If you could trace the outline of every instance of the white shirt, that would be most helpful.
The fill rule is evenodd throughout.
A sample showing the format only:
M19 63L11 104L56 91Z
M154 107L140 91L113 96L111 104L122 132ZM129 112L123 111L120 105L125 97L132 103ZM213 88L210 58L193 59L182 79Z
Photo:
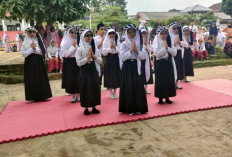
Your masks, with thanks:
M76 57L76 52L78 48L78 46L74 46L76 47L72 46L67 50L62 50L63 52L63 56L61 57L67 58L71 58Z
M189 26L191 31L197 33L198 31L198 30L196 25L190 26L192 25Z
M36 47L35 51L33 48L32 50L32 47L27 48L27 50L23 45L21 52L22 56L25 57L25 58L34 53L34 54L38 54L42 56L42 52L40 48L36 46Z
M94 38L96 45L98 48L99 53L102 54L103 52L102 51L103 45L99 47L98 46L102 41L102 37L99 35L98 35L95 37Z
M197 50L204 51L205 51L205 44L203 43L200 45L199 43L197 47L199 49Z
M122 44L121 42L120 49L120 53L121 59L124 63L126 60L136 60L137 58L137 57L141 60L145 60L146 58L146 52L141 51L140 50L138 54L135 52L131 52L129 47L124 44L126 44L124 41Z

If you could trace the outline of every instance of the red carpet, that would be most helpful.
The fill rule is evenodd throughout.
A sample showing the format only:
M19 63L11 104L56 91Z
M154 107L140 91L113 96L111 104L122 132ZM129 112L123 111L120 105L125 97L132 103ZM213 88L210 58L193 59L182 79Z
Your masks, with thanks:
M232 96L231 96L213 91L197 86L190 84L181 84L184 89L178 91L177 97L173 98L174 104L170 105L157 105L157 98L154 97L154 85L150 86L150 90L153 94L148 95L147 98L149 106L149 112L144 115L129 116L118 113L118 100L110 100L108 91L102 91L102 105L97 107L102 112L99 115L83 116L83 108L80 107L80 103L72 104L70 102L70 96L65 96L55 97L50 101L39 103L30 103L23 101L13 102L9 102L6 107L0 115L0 143L2 143L20 140L41 136L74 130L82 129L113 124L129 122L165 116L182 113L216 108L232 106ZM218 82L216 85L222 82Z
M211 80L207 80L197 81L193 82L193 84L201 87L221 93L226 94L232 96L232 81L223 79L213 79Z

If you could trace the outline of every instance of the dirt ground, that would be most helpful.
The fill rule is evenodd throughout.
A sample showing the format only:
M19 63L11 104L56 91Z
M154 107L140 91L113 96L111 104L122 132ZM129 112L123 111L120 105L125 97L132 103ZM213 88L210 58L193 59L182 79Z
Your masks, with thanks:
M121 124L74 131L30 139L22 141L0 144L0 157L125 157L135 157L133 156L142 157L232 157L232 108L226 108L203 111L189 113L177 115L130 123ZM219 67L196 69L195 72L195 77L188 79L192 81L221 78L232 80L232 66L217 66ZM23 100L24 98L24 88L23 84L11 85L0 84L0 113L8 101ZM54 96L65 95L65 92L60 88L62 80L50 81Z

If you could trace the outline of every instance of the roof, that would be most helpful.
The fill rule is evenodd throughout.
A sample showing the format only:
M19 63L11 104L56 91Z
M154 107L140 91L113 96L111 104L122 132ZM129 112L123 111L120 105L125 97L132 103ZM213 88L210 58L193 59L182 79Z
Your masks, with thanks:
M215 11L221 11L222 9L222 3L217 3L209 7L211 9Z
M194 6L188 7L180 11L181 12L187 12L185 13L194 12L205 12L213 10L206 7L200 5L196 5Z
M177 16L181 16L186 14L188 13L173 12L138 12L137 15L139 14L143 19L144 20L149 21L155 19L166 19Z
M223 20L231 20L232 19L231 16L224 14L226 13L220 12L215 12L214 15L220 19Z
M172 9L167 12L180 12L182 10Z

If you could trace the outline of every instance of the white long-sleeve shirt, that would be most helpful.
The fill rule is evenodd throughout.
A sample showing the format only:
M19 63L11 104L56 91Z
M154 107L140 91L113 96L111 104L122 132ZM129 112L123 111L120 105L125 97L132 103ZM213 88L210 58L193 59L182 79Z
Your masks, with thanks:
M68 49L66 49L62 48L61 52L62 50L61 54L64 55L61 57L67 58L71 58L76 57L76 53L78 48L78 46L74 46L76 47L72 46Z
M50 58L51 60L53 56L54 57L58 58L58 49L49 49L48 47L47 51L49 60Z
M83 49L84 48L79 47L77 50L76 57L77 64L78 66L82 66L88 63L88 62L92 62L93 60L93 58L88 59L88 52ZM94 56L98 57L94 60L99 64L103 63L102 62L102 59L100 53L96 53L96 55ZM97 49L94 51L98 51Z
M103 46L102 44L99 48L98 46L102 41L102 37L99 35L98 35L95 37L94 38L96 45L98 48L99 53L102 54L103 53L102 50L103 52L102 48L103 50Z
M116 48L117 49L109 47L105 49L102 50L102 54L105 56L107 56L109 54L118 54L120 50L119 49L117 45Z
M42 56L42 52L40 48L38 47L37 46L35 50L33 49L31 48L33 47L25 48L23 45L21 52L22 56L25 57L25 58L34 53L34 54L38 54Z
M138 54L135 52L130 51L130 49L127 45L126 47L126 43L124 41L120 46L120 57L123 62L125 62L127 60L133 60L137 59L137 57L141 60L145 60L146 58L146 52L142 51L139 51Z
M154 48L154 52L156 57L156 60L164 59L168 59L169 55L168 54L169 52L172 56L176 56L177 52L177 50L174 46L173 44L172 47L168 47L167 50L165 47L159 48Z

